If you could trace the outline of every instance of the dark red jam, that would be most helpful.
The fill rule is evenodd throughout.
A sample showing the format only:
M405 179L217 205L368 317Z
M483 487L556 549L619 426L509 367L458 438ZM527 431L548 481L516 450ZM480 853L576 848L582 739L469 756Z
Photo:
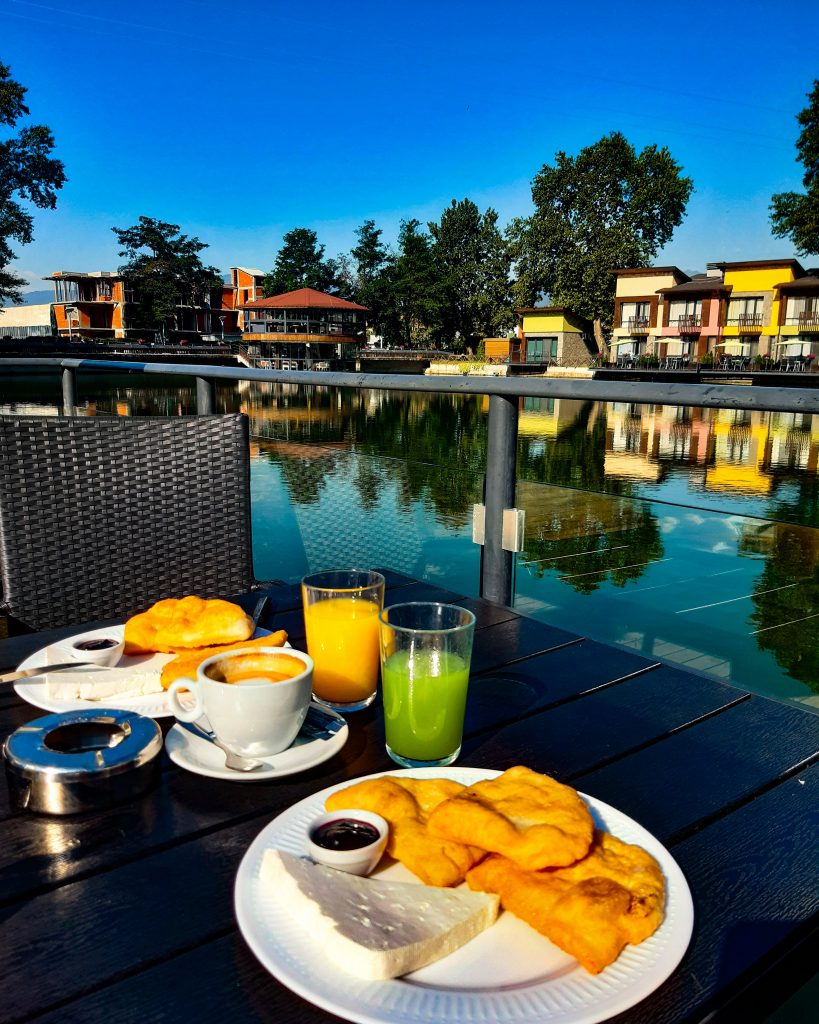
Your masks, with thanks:
M351 819L339 819L322 824L313 831L311 837L313 842L324 849L336 851L349 851L363 848L370 845L379 839L380 834L377 828L371 824L360 820Z
M77 642L73 645L75 649L83 651L97 651L109 649L117 646L118 641L108 638L95 638Z

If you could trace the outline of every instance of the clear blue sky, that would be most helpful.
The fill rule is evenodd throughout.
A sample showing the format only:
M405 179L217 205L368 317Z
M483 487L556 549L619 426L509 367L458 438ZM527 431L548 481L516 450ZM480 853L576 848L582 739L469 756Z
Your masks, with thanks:
M81 0L0 0L0 57L26 87L33 120L51 126L69 179L54 211L35 213L35 242L21 249L15 269L41 289L41 277L57 269L114 269L119 261L111 226L128 227L142 214L166 220L210 244L204 258L223 270L238 264L270 269L284 232L299 225L314 228L330 255L352 248L355 226L372 217L392 242L402 218L437 219L450 199L470 197L483 209L494 206L502 223L531 211L530 179L559 149L572 154L612 130L621 130L636 147L666 145L696 183L686 220L659 259L695 271L709 261L792 256L791 244L771 237L767 211L772 192L801 188L802 167L795 162L796 116L818 75L819 1L746 0L704 4L455 0L321 0L232 0L170 0L101 5Z

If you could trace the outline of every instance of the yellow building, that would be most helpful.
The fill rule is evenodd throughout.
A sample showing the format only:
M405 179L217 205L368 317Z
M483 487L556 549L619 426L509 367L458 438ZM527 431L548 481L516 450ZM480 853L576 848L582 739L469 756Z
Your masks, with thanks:
M509 358L511 362L543 363L548 364L555 363L566 366L586 366L598 353L592 338L592 331L590 322L567 307L520 307L515 311L519 318L517 331L519 346L511 342Z
M662 333L663 322L669 322L664 310L663 291L688 282L690 278L676 266L615 269L616 289L611 346L613 350L613 357L633 359L643 355L657 352L657 344Z
M764 355L776 356L781 320L781 287L804 275L804 271L797 260L765 260L709 264L709 269L713 267L722 270L724 284L730 291L724 312L721 342L716 346L724 348L727 353L745 356Z

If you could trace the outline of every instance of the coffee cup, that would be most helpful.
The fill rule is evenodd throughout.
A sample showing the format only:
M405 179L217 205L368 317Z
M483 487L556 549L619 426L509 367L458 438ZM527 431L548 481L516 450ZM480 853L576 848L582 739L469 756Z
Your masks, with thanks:
M217 738L236 753L249 757L263 757L278 753L290 746L303 724L311 701L313 662L308 654L290 648L256 647L239 649L211 656L199 665L196 679L180 678L173 682L168 691L170 707L176 718L183 722L193 722L205 716ZM190 691L194 704L180 702L180 691Z

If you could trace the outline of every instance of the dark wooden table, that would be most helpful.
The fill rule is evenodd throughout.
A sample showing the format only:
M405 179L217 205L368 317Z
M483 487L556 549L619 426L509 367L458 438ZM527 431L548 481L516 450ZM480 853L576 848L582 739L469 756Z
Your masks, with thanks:
M687 877L696 904L693 942L679 968L651 997L616 1019L631 1022L758 1021L780 1004L814 972L818 918L816 816L819 775L819 717L700 676L562 631L484 601L458 599L478 616L464 747L458 764L501 769L522 763L569 783L634 817L668 847ZM0 799L0 897L4 932L0 944L0 1020L59 1022L317 1022L336 1019L289 992L259 965L236 929L232 886L239 862L252 839L279 811L332 783L395 767L384 752L382 713L378 704L349 717L351 735L341 754L306 774L267 782L233 783L193 775L165 760L160 785L135 802L100 813L58 819L11 811L4 790ZM287 628L295 647L304 638L297 587L272 590L274 605L264 625ZM458 598L453 593L388 572L388 601ZM0 736L45 713L23 702L8 685L0 693ZM0 670L14 667L23 657L77 628L0 642Z

